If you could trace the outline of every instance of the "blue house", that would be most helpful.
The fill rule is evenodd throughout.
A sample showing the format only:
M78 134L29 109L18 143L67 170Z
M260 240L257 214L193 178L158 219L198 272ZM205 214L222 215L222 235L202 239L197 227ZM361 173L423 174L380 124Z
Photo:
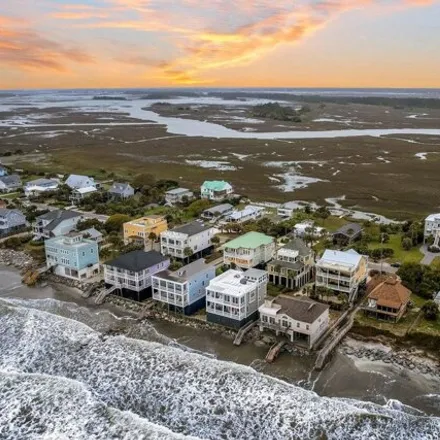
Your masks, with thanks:
M4 166L0 164L0 177L4 177L4 176L8 175L8 171L7 170Z
M52 267L55 274L68 278L79 280L83 280L91 278L100 272L98 244L94 240L85 239L82 233L72 232L66 235L53 238L45 241L45 250L47 267Z
M204 259L199 259L173 272L168 270L160 272L152 277L153 299L168 304L169 310L187 315L192 314L205 306L206 288L211 280L215 277L215 267L205 263Z

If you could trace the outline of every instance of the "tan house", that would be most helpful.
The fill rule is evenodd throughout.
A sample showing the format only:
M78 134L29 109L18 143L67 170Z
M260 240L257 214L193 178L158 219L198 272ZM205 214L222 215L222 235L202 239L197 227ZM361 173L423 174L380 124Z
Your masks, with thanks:
M405 287L397 277L390 276L385 279L372 279L367 287L369 291L366 304L363 307L365 314L383 320L390 320L396 322L403 316L406 311L409 301L410 301L411 291Z
M123 227L124 239L124 243L126 244L134 242L140 242L146 245L151 239L153 233L157 240L161 233L167 231L168 227L166 217L159 215L150 215L124 223Z

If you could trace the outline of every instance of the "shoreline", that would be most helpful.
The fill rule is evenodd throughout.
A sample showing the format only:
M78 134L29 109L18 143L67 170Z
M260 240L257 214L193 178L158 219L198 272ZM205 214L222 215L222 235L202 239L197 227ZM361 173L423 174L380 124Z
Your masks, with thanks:
M170 314L159 306L155 304L141 303L125 298L110 294L101 305L94 304L93 295L89 298L85 295L86 289L83 284L72 280L66 280L51 274L43 277L36 287L44 287L49 286L58 292L66 293L80 305L98 310L105 310L118 311L120 316L129 315L134 318L140 325L144 322L168 324L177 327L184 327L209 333L209 337L218 336L232 344L238 331L209 323L201 319ZM411 346L410 342L380 334L367 336L351 330L335 350L354 360L358 359L374 362L378 362L403 368L422 374L440 378L440 356L419 346ZM6 249L0 249L0 266L21 272L34 266L35 261L25 252ZM244 338L242 344L255 347L255 351L262 348L268 349L278 340L275 335L267 332L260 333L256 326ZM304 350L291 344L286 344L280 353L300 353L304 354ZM117 326L108 330L105 334L117 334L128 335L126 329L121 326ZM328 363L332 362L335 352L330 355ZM318 352L307 352L311 356L316 356Z

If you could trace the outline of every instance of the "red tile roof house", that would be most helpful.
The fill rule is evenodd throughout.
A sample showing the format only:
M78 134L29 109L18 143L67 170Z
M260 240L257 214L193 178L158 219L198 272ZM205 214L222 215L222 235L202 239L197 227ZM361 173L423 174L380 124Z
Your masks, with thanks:
M384 280L382 279L372 279L367 287L368 294L366 303L362 308L366 315L374 317L381 320L390 320L396 322L405 314L408 304L410 301L411 291L402 285L401 281L395 277L390 276Z

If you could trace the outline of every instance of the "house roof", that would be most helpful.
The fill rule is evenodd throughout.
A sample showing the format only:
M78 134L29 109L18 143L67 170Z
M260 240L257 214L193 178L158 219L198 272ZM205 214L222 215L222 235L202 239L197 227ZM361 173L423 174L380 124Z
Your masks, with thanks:
M81 194L86 194L94 192L98 191L97 190L97 188L93 186L90 186L86 187L76 188L74 191Z
M346 266L356 266L361 262L362 256L355 251L350 249L349 251L326 250L323 255L319 261L320 264L324 263L331 264Z
M205 181L202 186L202 188L214 191L224 191L224 190L232 188L232 187L228 182L224 181Z
M276 259L271 261L268 264L275 267L276 266L284 267L290 269L299 271L298 270L302 269L305 265L305 264L299 261L295 262L290 262Z
M130 184L128 183L122 183L114 182L112 186L108 191L109 192L115 194L123 194L127 191L134 191Z
M113 260L104 264L115 267L135 272L139 272L169 259L156 251L151 251L147 252L140 250L136 250L120 256Z
M227 248L237 249L241 248L254 249L259 247L263 245L267 245L273 242L273 237L268 236L264 234L257 232L249 232L233 240L226 243L225 246Z
M214 215L217 214L221 214L230 210L234 208L233 207L231 204L222 204L209 208L203 211L203 213L210 213Z
M86 234L90 236L90 239L99 238L103 236L103 234L99 231L93 227L82 231L80 232L84 235Z
M343 226L336 231L333 235L340 234L345 236L349 238L352 238L356 236L360 233L361 233L362 229L361 225L360 225L356 223L350 223Z
M90 182L94 183L94 179L90 177L86 176L80 175L71 174L67 179L65 183L67 185L72 188L79 188L87 186L90 186Z
M402 284L399 280L394 277L390 277L378 285L369 293L368 298L371 299L376 300L377 304L383 306L397 309L409 302L411 294L411 291L404 286Z
M171 230L171 232L175 232L189 235L190 236L197 234L206 230L212 229L211 228L211 226L204 223L200 221L196 221L177 227Z
M176 195L188 192L190 192L190 190L186 188L176 188L168 191L166 191L166 194L172 195Z
M32 181L28 181L26 184L26 186L48 186L58 184L58 181L52 179L48 179L42 178L41 179L37 179Z
M276 314L284 314L297 321L311 323L315 322L325 311L329 309L329 306L304 297L298 298L280 295L273 300L272 304L276 304L282 307Z
M202 258L190 263L175 271L166 270L158 273L154 276L165 279L172 281L179 282L185 282L194 275L205 270L211 266L206 264L204 259Z
M280 249L296 250L299 254L301 256L307 256L311 254L313 252L311 248L308 247L302 239L298 238L295 238L290 241L284 246Z
M436 213L438 214L432 214L428 216L425 220L426 221L436 221L440 220L440 213Z
M62 222L66 220L78 217L81 217L81 214L74 211L66 210L54 210L42 215L37 218L39 220L45 220L51 222L44 228L51 231L55 228Z
M19 210L15 209L0 208L0 217L7 218L8 218L14 215L18 215L23 217L24 221L26 221L25 218L24 214Z
M4 185L9 186L21 185L21 181L20 177L16 174L12 175L0 176L0 181L4 183Z

